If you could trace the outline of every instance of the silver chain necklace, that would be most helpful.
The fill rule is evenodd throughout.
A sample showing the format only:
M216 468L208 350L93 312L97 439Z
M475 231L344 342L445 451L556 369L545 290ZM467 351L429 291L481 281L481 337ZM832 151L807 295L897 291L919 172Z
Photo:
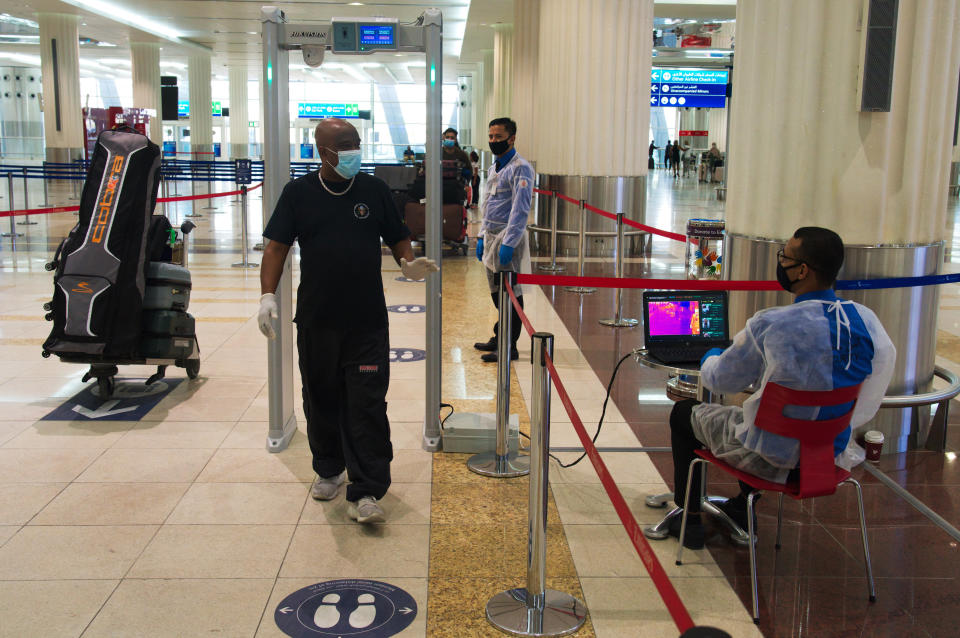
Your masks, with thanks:
M336 192L330 189L325 183L320 172L318 170L318 177L321 184L326 191L330 194L334 196L343 196L351 189L355 179L355 176L351 178L349 183L346 189L342 192Z

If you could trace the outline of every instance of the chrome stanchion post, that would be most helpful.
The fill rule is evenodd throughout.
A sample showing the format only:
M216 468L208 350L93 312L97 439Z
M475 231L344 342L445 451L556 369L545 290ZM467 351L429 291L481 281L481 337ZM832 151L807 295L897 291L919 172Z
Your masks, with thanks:
M8 188L9 206L8 210L15 210L13 175L12 171L7 173L8 181ZM0 234L0 237L9 237L14 239L24 235L16 231L15 224L15 218L11 215L9 218L10 231Z
M248 233L247 210L247 194L248 190L246 185L240 185L241 201L241 230L242 252L242 261L237 263L232 264L232 267L253 268L259 267L259 263L253 263L248 261Z
M23 208L25 209L29 209L28 179L28 170L25 166L22 170L24 199ZM24 220L18 223L18 225L37 225L37 222L30 219L29 215L25 215Z
M599 320L599 324L610 327L634 327L638 325L638 320L634 318L622 318L622 295L623 289L619 287L615 291L616 301L616 313L614 318L607 318ZM624 213L617 213L616 258L616 272L615 276L619 279L623 277L624 223L623 225Z
M471 457L466 464L470 470L481 475L502 478L510 478L529 474L529 456L509 451L510 373L511 351L513 347L511 334L512 314L512 303L506 284L511 271L500 271L498 275L499 289L499 320L497 332L498 346L496 434L496 447L494 452L479 453Z
M49 205L48 180L46 162L43 162L43 178L44 200L44 207L48 207Z
M572 633L579 629L585 621L587 609L582 601L566 593L546 588L546 540L547 523L551 381L545 358L553 355L553 334L538 332L532 336L532 357L533 367L531 417L531 444L529 500L527 580L525 588L516 588L498 593L489 600L486 606L486 619L500 630L515 636L560 636Z
M578 277L584 277L585 239L586 214L585 201L583 197L584 192L583 179L581 176L581 198L578 205L580 216L580 224L578 242ZM580 286L567 286L564 290L580 294L590 294L596 292L596 288Z
M557 190L551 190L551 237L550 241L551 245L551 263L548 265L540 266L538 269L549 272L561 272L565 270L563 266L557 266L556 257L558 233L557 234L558 222L557 217L559 209L559 201Z
M191 196L196 198L197 192L196 184L197 182L197 177L196 168L192 160L190 166L190 172ZM198 212L198 205L195 199L190 201L191 207L191 211L183 216L187 218L198 217L204 216Z
M71 200L75 200L79 199L77 184L78 178L82 178L82 166L77 164L78 167L76 176L70 176L72 191Z

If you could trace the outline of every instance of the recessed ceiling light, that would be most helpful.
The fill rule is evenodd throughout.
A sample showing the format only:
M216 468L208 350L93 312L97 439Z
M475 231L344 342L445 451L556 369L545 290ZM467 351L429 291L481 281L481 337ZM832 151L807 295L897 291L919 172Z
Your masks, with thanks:
M361 2L350 2L349 5L354 6L362 6L365 4Z

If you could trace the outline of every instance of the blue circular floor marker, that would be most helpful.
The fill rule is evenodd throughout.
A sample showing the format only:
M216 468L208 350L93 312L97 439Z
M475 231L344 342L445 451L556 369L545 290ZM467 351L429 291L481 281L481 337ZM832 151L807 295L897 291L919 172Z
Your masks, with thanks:
M417 614L417 605L412 596L405 591L387 583L377 581L353 579L342 579L315 584L292 593L282 600L275 611L275 622L284 633L294 638L344 638L348 637L367 638L386 638L400 632L410 625Z
M393 305L387 306L387 311L395 313L407 313L411 314L416 313L425 313L425 305L419 304L402 304L400 305Z
M425 359L425 350L411 348L391 347L389 355L389 359L391 363L396 362L411 362L420 361Z

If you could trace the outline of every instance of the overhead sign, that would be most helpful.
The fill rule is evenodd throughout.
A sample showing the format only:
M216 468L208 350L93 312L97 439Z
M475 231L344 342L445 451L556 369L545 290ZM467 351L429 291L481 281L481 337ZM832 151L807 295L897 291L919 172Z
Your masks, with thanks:
M695 107L722 108L726 106L726 89L729 77L729 70L669 68L653 68L651 72L651 106Z
M308 103L300 102L298 105L298 117L312 119L329 118L333 117L338 118L351 119L355 119L359 118L359 104L331 103Z
M190 113L190 105L188 100L178 100L178 117L189 117ZM222 105L221 101L212 101L211 106L211 110L212 116L217 117L222 116Z
M54 410L42 418L42 420L73 421L89 421L93 420L108 421L139 421L184 379L173 378L158 381L148 386L144 384L145 379L117 379L115 388L109 400L105 400L100 397L97 385L93 384L69 399Z
M385 638L398 634L409 626L417 615L417 604L413 597L407 592L390 584L372 580L342 579L315 584L292 593L283 599L276 608L274 615L276 626L289 636L296 638Z

